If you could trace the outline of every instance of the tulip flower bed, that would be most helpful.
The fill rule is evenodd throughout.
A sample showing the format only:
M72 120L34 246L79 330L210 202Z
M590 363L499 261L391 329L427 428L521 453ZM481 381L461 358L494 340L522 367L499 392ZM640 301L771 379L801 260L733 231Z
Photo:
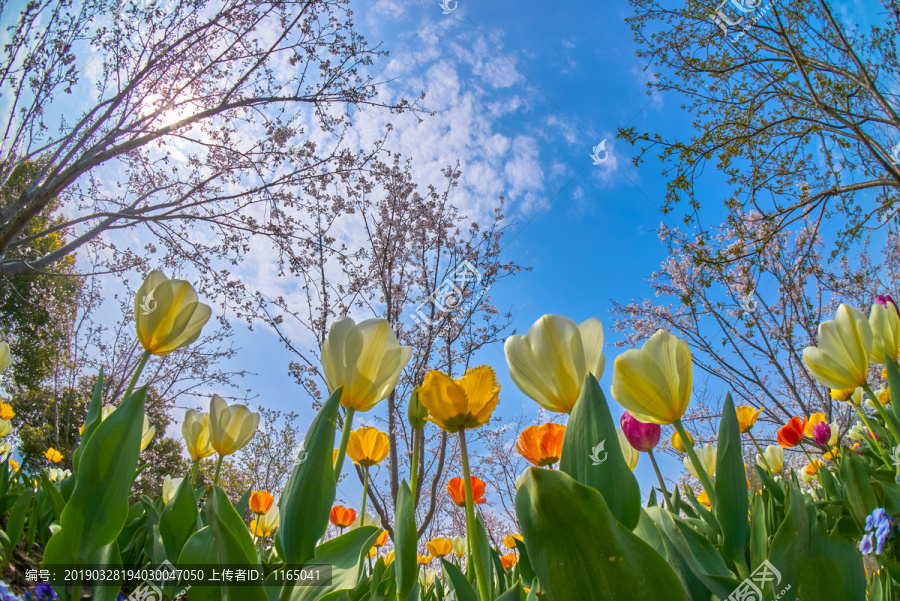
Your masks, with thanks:
M692 359L688 344L663 330L614 359L611 395L625 410L618 425L598 381L605 368L602 325L594 318L579 324L561 316L545 315L523 335L509 337L505 346L510 375L520 390L546 410L568 414L567 424L532 426L520 433L517 450L534 465L518 477L515 508L522 534L506 536L501 549L492 547L479 509L486 485L470 470L466 431L486 425L502 399L493 367L477 366L455 379L435 370L428 373L409 401L409 419L418 437L436 426L459 440L463 472L447 486L454 503L465 508L466 536L418 541L414 496L407 481L398 488L392 533L364 522L366 489L360 511L335 504L337 478L347 458L366 471L386 458L391 444L387 434L370 427L354 428L354 414L370 411L393 390L410 356L384 319L334 321L320 354L330 394L307 431L300 456L278 501L267 491L249 491L235 507L216 482L207 487L194 486L198 461L217 454L218 464L252 439L260 416L213 395L208 413L187 412L182 431L194 467L181 479L167 479L160 498L129 501L141 449L153 435L144 416L146 387L137 385L149 354L165 354L194 341L211 313L188 283L153 272L134 299L137 335L146 352L116 410L102 406L103 375L98 378L71 471L21 475L10 458L0 464L0 497L6 525L0 541L3 562L10 564L14 548L40 548L53 592L43 583L39 594L67 599L188 599L400 601L593 600L670 601L836 599L843 601L894 599L900 579L900 461L895 460L900 443L900 315L893 303L879 298L869 316L842 304L833 320L820 324L818 344L802 353L811 377L857 413L865 428L851 447L823 414L793 417L777 433L778 446L759 447L753 432L760 410L723 400L716 443L697 447L682 423L692 395ZM703 486L697 495L689 486L668 490L654 455L664 425L674 426L673 445L685 454L684 466ZM640 453L648 454L660 482L645 501L633 470ZM784 448L829 451L803 469L787 472ZM869 386L870 364L884 365L888 388L875 393ZM755 466L744 465L744 444L757 451ZM747 470L754 470L759 489L750 491ZM329 522L340 530L337 536L325 538ZM872 402L872 414L861 401L866 395Z

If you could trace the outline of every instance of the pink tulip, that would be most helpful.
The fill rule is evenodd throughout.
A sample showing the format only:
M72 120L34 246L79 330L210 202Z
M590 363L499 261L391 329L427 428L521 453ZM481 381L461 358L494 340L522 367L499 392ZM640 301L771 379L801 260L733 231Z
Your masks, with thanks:
M659 442L661 434L661 427L657 424L653 424L643 423L637 420L627 412L624 412L620 420L620 425L625 436L632 447L637 450L643 452L647 452L653 449Z
M891 295L877 295L874 303L886 306L888 305L888 303L892 304L900 316L900 308L898 308L896 303Z
M829 424L823 421L816 424L813 431L813 437L819 445L826 445L831 437L832 432Z

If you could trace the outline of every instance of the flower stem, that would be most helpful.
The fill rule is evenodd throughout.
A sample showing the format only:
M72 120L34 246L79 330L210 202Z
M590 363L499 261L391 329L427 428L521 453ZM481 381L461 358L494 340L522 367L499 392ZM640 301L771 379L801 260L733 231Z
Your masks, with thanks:
M766 457L762 450L750 431L747 432L747 433L757 450L759 457L761 457L764 464L766 468L770 475L774 476L774 473L766 458Z
M195 481L196 474L200 460L199 458L193 460L192 465L189 473L192 487Z
M132 392L137 382L138 378L142 372L151 353L145 350L141 358L125 392L123 398L123 400L127 399Z
M476 522L474 508L474 501L465 436L465 429L459 429L461 457L466 496L466 513L467 531L470 535L470 548L480 595L481 601L489 601L490 597L487 579L483 569L481 554L476 535Z
M697 456L694 450L691 440L686 433L681 423L680 418L673 423L685 447L686 452L697 472L698 478L703 486L710 501L711 508L715 510L717 500L713 484L702 463Z
M663 478L652 450L650 448L647 452L657 476L659 483L664 495L665 504L669 511L672 511L671 500L667 491Z
M863 421L867 427L871 440L877 448L886 466L893 469L893 467L887 457L885 451L881 445L879 440L875 439L875 432L865 413L857 406L856 411L858 415Z
M414 504L416 500L418 468L418 454L421 437L423 433L423 429L419 428L414 431L411 471L410 488L413 496Z
M363 492L360 515L360 526L365 525L365 517L366 499L368 484L369 470L369 466L365 466L364 473L364 483Z
M222 455L219 455L217 462L215 471L213 484L216 485L218 484L221 466L224 458Z
M340 476L343 462L345 456L351 430L352 430L352 422L355 411L353 408L347 407L344 419L344 423L337 457L334 464L335 479L337 480Z

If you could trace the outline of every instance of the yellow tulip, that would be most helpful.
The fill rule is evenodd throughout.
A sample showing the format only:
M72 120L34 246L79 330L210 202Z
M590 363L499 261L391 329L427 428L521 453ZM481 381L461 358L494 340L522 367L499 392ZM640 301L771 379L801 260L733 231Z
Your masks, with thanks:
M9 457L8 461L10 468L12 472L17 473L19 470L19 466L18 462Z
M386 319L368 319L357 324L348 317L340 317L332 323L320 353L327 385L330 393L342 387L341 405L359 411L367 411L389 395L396 386L399 376L411 357L411 347L401 346Z
M274 505L268 513L260 515L256 519L251 521L250 530L256 537L261 538L271 535L280 523L280 515L278 507Z
M183 482L183 478L172 478L170 475L166 475L163 482L162 489L162 500L164 505L166 505L174 499L176 492Z
M452 552L453 545L451 539L441 538L439 537L427 542L426 547L430 554L435 557L443 557Z
M166 355L195 341L200 335L202 328L211 316L211 307L199 301L198 296L192 285L185 280L169 279L159 271L154 270L145 279L135 297L134 308L137 336L144 349L154 355Z
M616 428L619 444L626 463L633 472L639 459L639 452L633 448L625 435L623 430L619 427Z
M429 554L429 555L425 556L417 554L417 563L421 565L426 565L430 563L433 559L433 556Z
M820 412L816 412L811 415L808 420L804 429L804 435L808 437L813 438L814 434L814 429L817 424L826 421L826 417L824 413Z
M0 419L5 420L10 420L16 415L11 405L1 402L0 403Z
M459 558L465 556L468 550L467 547L467 543L466 539L458 536L454 536L452 540L453 548L453 553Z
M558 315L544 315L531 326L525 335L514 335L507 338L504 348L512 380L523 393L549 411L570 413L581 393L587 374L591 372L598 381L601 377L605 367L603 327L597 318L590 318L578 325L571 319Z
M47 460L53 463L58 463L63 460L63 455L58 451L51 447L46 450L44 454Z
M500 388L492 368L485 366L470 368L463 377L455 380L436 370L429 372L419 390L419 396L422 403L429 411L428 419L449 433L453 433L461 430L481 427L487 423L498 402Z
M12 446L10 442L6 441L0 443L0 456L4 457L10 454L12 450Z
M13 428L11 422L7 420L0 419L0 437L4 437L7 436L13 432Z
M695 449L698 458L705 472L711 477L715 474L717 459L717 448L707 444ZM689 457L685 457L683 461L686 468L695 478L700 479L695 467Z
M806 347L803 352L803 360L814 379L827 388L836 389L848 389L866 385L870 356L873 345L873 336L871 327L864 314L858 309L841 303L833 320L820 323L818 330L818 347Z
M4 371L11 365L12 359L9 350L8 342L7 344L5 341L0 341L0 372Z
M346 454L356 464L365 467L376 465L387 457L389 450L389 439L387 434L373 427L362 427L350 433Z
M758 454L756 456L756 464L765 469L767 463L774 474L780 473L782 471L784 463L784 448L779 445L776 446L768 445L762 455Z
M393 549L386 554L384 558L385 562L385 567L389 566L394 560L395 552Z
M892 302L888 305L875 303L871 309L869 322L873 337L873 343L871 353L872 363L885 364L889 358L896 363L900 349L900 318L895 307Z
M813 460L813 462L808 464L804 469L799 472L799 479L808 484L818 477L818 470L823 468L823 463L818 460Z
M671 443L674 448L680 452L684 453L686 452L686 448L678 432L674 432L671 438ZM694 443L694 439L690 432L685 432L690 443L692 446Z
M517 549L516 540L520 541L524 541L522 535L515 533L504 537L503 542L504 546L509 549Z
M192 459L201 459L211 456L215 451L211 444L209 421L209 414L188 410L185 415L184 422L182 426L182 432L186 445L188 451Z
M744 405L736 408L736 411L740 432L745 433L749 432L755 424L762 410L761 408L755 409L750 406Z
M219 455L224 456L232 454L244 447L255 435L259 422L260 417L258 413L251 412L245 405L239 404L228 405L219 395L213 394L210 403L209 422L211 445Z
M711 509L711 503L707 492L704 490L695 498L708 509Z
M644 423L671 424L682 417L689 404L692 386L692 373L691 354L687 344L661 328L645 342L641 349L630 349L615 359L612 387L612 396L636 419Z

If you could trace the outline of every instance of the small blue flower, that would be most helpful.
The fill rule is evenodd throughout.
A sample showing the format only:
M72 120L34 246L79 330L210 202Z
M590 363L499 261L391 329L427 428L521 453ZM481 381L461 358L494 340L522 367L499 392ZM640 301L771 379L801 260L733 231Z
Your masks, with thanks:
M873 536L871 533L865 535L859 544L859 549L862 554L867 555L871 554L873 550Z
M866 530L867 532L876 528L885 518L885 510L882 508L876 508L866 519Z

